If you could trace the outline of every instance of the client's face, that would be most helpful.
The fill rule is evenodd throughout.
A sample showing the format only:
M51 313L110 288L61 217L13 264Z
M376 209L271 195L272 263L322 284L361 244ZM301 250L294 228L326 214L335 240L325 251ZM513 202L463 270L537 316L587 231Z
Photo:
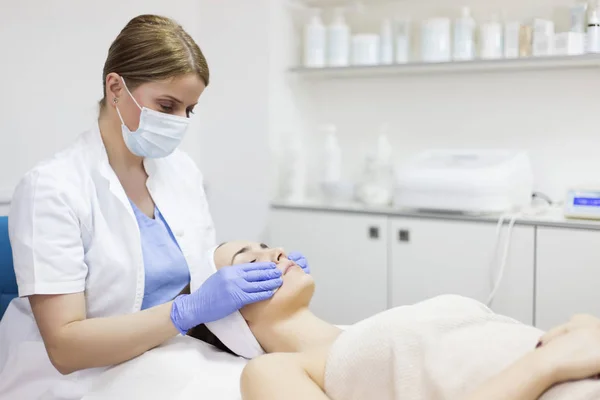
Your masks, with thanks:
M252 322L283 319L302 308L308 307L310 301L314 292L314 282L312 277L304 272L301 268L288 258L283 249L279 248L270 248L263 244L247 241L226 242L215 251L215 262L217 269L232 265L259 262L274 262L282 273L283 284L276 292L273 297L269 300L249 305L241 309L241 313L251 326Z

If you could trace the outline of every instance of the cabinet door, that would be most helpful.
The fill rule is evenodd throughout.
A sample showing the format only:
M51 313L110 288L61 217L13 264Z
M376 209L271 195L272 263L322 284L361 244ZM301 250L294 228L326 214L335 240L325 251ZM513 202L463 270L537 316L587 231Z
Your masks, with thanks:
M410 304L443 294L456 294L472 298L485 303L492 290L493 284L499 272L499 261L493 268L491 261L496 240L496 224L486 223L398 218L391 220L390 230L391 266L390 274L392 282L391 297L393 306ZM533 324L534 268L534 248L535 228L526 226L513 226L509 255L499 290L491 307L495 312L512 317L526 323ZM506 224L502 229L501 244L498 251L500 259L504 249L503 245L507 230Z
M355 214L331 213L312 211L274 210L270 214L269 235L271 245L284 246L288 251L297 250L302 252L308 259L317 288L310 307L316 315L334 324L351 324L387 309L387 218Z
M590 313L600 318L600 231L593 231L543 227L539 227L537 231L537 285L536 308L536 325L540 328L545 330L567 322L575 313Z

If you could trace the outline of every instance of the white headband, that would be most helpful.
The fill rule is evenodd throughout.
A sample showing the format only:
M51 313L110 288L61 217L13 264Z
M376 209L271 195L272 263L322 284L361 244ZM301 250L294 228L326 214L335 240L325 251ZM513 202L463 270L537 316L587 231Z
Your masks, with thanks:
M222 319L205 324L210 331L227 347L236 354L247 359L253 359L265 353L253 334L240 312L237 311ZM204 267L209 269L207 276L213 275L217 270L214 259L215 246L207 254L207 262L204 263Z

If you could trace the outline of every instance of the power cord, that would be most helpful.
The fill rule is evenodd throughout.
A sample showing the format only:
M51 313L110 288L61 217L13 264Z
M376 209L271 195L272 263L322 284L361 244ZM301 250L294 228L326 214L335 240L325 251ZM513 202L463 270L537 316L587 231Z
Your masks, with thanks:
M551 206L555 204L549 196L541 192L535 192L532 194L532 198L533 200L538 199L540 199L546 202Z
M504 225L504 221L506 217L510 216L510 221L508 227L506 242L505 244L498 275L493 283L491 292L486 302L488 307L490 308L496 296L502 282L510 249L512 233L514 225L522 213L518 213L511 216L506 214L505 214L500 217L497 225L495 245L491 263L491 275L493 278L494 266L496 259L497 261L498 250L501 241L500 239L502 226Z
M507 234L498 274L495 280L492 280L492 289L486 303L488 307L491 307L503 280L510 250L513 228L518 219L525 217L531 217L536 216L550 209L554 204L548 196L542 194L534 193L533 197L543 198L548 203L544 206L532 207L526 210L514 213L508 213L502 214L499 218L496 229L496 236L494 249L490 265L491 275L493 278L499 248L501 240L501 231L506 218L511 217L507 229Z

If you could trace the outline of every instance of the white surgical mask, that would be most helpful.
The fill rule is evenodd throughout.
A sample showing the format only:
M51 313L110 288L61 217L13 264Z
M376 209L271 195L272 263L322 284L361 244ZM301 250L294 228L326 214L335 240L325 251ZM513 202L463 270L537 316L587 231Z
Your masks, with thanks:
M189 119L185 117L176 116L152 110L139 105L127 87L123 78L122 79L126 90L132 99L141 111L137 130L133 132L126 126L117 106L116 109L122 124L122 132L125 143L128 149L134 154L141 157L150 158L159 158L168 156L179 146L187 130L189 123Z

